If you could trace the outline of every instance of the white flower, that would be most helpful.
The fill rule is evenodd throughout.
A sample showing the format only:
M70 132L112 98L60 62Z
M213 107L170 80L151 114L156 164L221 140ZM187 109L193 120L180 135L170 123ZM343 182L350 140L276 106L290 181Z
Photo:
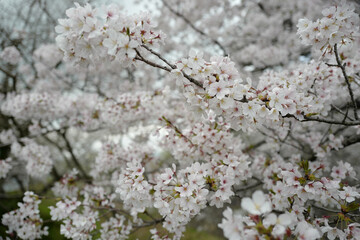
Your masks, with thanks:
M208 92L210 96L215 96L215 94L218 99L223 99L225 96L226 95L230 93L230 90L227 88L226 87L223 81L219 82L212 83L209 87L209 88Z
M299 20L297 25L298 29L298 33L304 32L308 31L310 26L311 26L311 21L309 19L303 18L305 19L301 19Z
M107 33L109 37L103 40L103 46L105 46L108 50L108 54L113 55L115 55L118 47L123 38L126 42L126 37L122 34L119 33L112 29L108 29Z
M189 60L184 58L181 60L182 61L176 64L177 68L184 72L185 74L190 75L192 72L192 70L189 65Z
M173 175L174 173L172 169L170 168L166 168L165 171L166 172L160 175L160 179L162 180L164 184L169 184L172 179L173 179Z
M221 108L226 109L233 108L235 104L235 103L234 99L229 97L226 97L220 100L220 104Z
M291 219L291 215L289 213L285 213L278 216L276 214L272 213L270 213L263 221L263 223L265 227L270 227L268 226L273 225L274 227L272 232L275 236L279 236L284 234L286 229L286 227L290 225L292 221Z
M80 207L81 202L77 201L76 198L72 198L74 199L65 199L56 203L56 208L52 206L49 207L51 211L50 212L51 218L53 221L60 220L64 219L72 215L77 208L79 205Z
M243 198L241 202L241 207L245 210L254 215L260 215L271 211L272 210L271 203L267 198L265 194L260 190L258 190L252 194L252 199L247 197Z
M139 43L138 42L134 40L130 40L126 37L125 37L119 42L119 46L120 48L117 53L117 57L121 60L125 58L127 58L131 59L135 58L136 54L135 48L138 47ZM124 36L123 34L122 36Z
M343 187L344 191L339 191L339 197L349 203L355 201L355 198L359 198L360 196L360 195L356 190L355 188L351 187Z
M195 189L194 188L193 186L188 184L189 183L186 183L184 184L180 187L175 187L175 190L179 192L180 193L180 197L188 197L192 195L193 193L191 192Z
M346 239L346 234L341 230L336 227L330 227L326 221L326 225L325 226L321 228L322 233L327 233L327 236L329 240L333 240L338 237L340 238L338 239Z
M305 240L312 240L319 239L321 236L319 231L310 224L305 221L300 221L302 222L299 222L295 230L295 231L298 235L298 239Z
M46 146L39 145L35 141L31 140L24 140L26 145L17 150L12 150L14 155L18 158L26 163L26 169L29 175L36 178L40 178L50 173L53 166L53 162L51 156L50 149Z
M205 62L203 58L203 53L201 52L197 52L193 49L191 49L189 53L189 57L190 57L188 61L188 66L192 68L193 69L199 69L203 66Z
M8 227L10 229L6 232L10 234L16 232L17 236L22 239L30 239L28 240L36 239L40 239L42 235L48 235L48 227L41 228L43 221L40 217L39 205L41 201L37 199L39 198L32 192L25 192L23 200L23 203L18 203L19 208L15 210L5 214L2 217L2 224Z
M222 223L217 226L220 226L218 227L223 229L225 237L231 240L243 239L243 234L244 226L242 222L242 217L233 216L233 214L232 210L228 207L223 213L224 217L222 220Z

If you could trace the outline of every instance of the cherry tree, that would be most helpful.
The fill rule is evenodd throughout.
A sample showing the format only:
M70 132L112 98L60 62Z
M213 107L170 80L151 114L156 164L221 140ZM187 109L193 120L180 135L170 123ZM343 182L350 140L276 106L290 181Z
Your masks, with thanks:
M2 90L0 98L0 156L1 200L14 198L11 188L16 188L18 207L3 214L1 220L6 229L6 239L39 239L50 234L49 221L60 223L60 234L69 239L127 239L145 228L153 239L181 239L190 222L200 222L201 217L219 209L223 216L213 219L227 239L360 239L360 190L357 177L360 134L360 58L359 5L352 1L303 0L231 1L202 0L196 1L164 0L156 4L158 13L153 16L147 12L128 14L119 5L75 4L60 12L42 1L35 1L19 15L24 22L23 31L16 30L18 26L3 26L2 46L0 67ZM36 10L41 21L54 23L35 28L28 26ZM45 201L51 201L49 220L43 220L39 206ZM42 37L41 31L49 32Z

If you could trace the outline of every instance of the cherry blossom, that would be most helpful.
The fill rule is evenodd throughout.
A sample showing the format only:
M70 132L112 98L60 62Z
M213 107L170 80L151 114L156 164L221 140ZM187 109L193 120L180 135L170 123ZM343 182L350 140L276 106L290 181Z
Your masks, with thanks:
M252 198L253 199L247 198L243 198L241 202L241 207L245 210L254 215L259 215L270 212L271 210L271 206L269 201L267 201L266 196L262 191L257 191L253 193Z
M129 14L120 6L113 4L104 6L76 3L71 7L62 2L49 4L44 0L25 7L11 28L4 22L0 59L0 81L2 88L0 95L0 172L2 197L23 196L23 201L1 217L8 238L38 239L53 232L46 226L51 220L60 225L60 234L69 239L119 239L138 238L139 232L151 235L151 239L180 239L189 234L189 227L204 222L217 225L227 239L360 239L360 227L358 223L360 191L357 181L357 145L360 141L359 126L360 65L358 4L354 2L317 0L217 1L160 1L152 15L146 12ZM43 208L38 206L44 200L51 214L46 221L41 219ZM207 216L215 211L223 212L222 219ZM39 16L38 23L34 23L33 16ZM11 19L11 13L3 19Z
M44 235L48 235L48 227L42 228L42 224L43 220L40 217L40 212L38 208L41 201L39 200L37 195L32 192L25 192L23 200L23 203L18 203L19 209L15 210L3 215L2 220L2 224L8 227L7 233L17 232L15 233L23 239L37 239Z

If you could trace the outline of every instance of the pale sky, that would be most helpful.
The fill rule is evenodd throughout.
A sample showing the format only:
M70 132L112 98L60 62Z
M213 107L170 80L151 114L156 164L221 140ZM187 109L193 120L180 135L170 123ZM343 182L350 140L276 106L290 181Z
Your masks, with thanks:
M142 11L146 11L153 12L156 10L155 4L161 1L159 0L153 0L141 1L140 5L137 0L107 0L105 1L99 1L99 2L104 4L107 3L107 4L112 3L117 3L120 5L124 6L126 11L127 11L130 13L134 13Z

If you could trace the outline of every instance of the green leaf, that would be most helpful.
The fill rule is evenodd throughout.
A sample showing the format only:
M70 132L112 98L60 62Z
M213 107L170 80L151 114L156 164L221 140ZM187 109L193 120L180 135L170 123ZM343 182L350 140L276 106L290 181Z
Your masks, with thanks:
M354 201L355 202L351 202L347 207L348 212L350 212L358 210L360 206L360 204Z

